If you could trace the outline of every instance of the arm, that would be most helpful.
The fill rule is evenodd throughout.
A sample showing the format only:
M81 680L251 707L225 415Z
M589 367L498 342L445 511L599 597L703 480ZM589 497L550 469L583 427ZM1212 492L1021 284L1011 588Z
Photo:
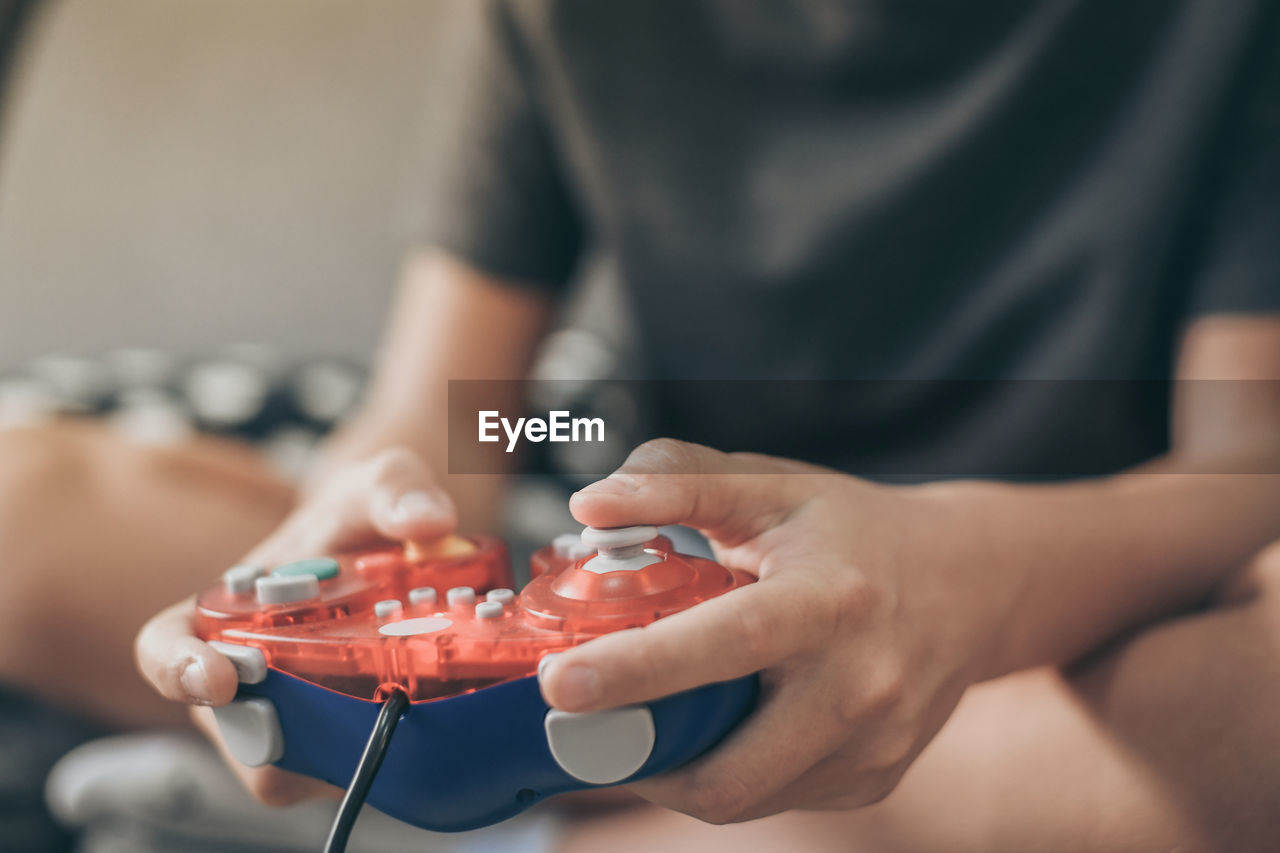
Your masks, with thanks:
M1166 457L1136 471L1088 482L1038 486L959 482L912 487L883 486L799 463L722 453L666 440L643 445L617 473L575 495L570 506L580 521L592 525L688 523L706 533L723 563L758 573L761 582L647 626L604 637L556 657L540 674L548 702L568 711L587 711L655 698L698 685L762 671L763 701L755 713L718 750L678 772L632 786L653 801L714 822L745 820L796 807L851 808L886 796L944 722L968 684L1035 663L1066 662L1136 625L1188 606L1207 594L1237 565L1280 531L1280 383L1260 383L1208 406L1223 388L1187 382L1175 402L1174 447ZM1179 375L1183 379L1280 379L1280 319L1223 318L1201 321L1185 338Z
M921 488L921 496L951 517L948 549L955 549L949 562L983 566L1007 588L1001 646L988 663L986 674L996 675L1038 664L1068 662L1122 631L1195 604L1264 544L1280 535L1280 318L1215 317L1191 327L1182 347L1173 412L1171 453L1140 468L1113 477L1067 485L1029 486L949 482Z
M378 539L430 541L453 530L460 521L472 529L494 522L502 477L440 478L436 473L447 471L447 387L449 378L517 378L524 375L550 310L549 298L480 273L442 255L430 253L411 260L392 318L391 328L370 395L359 416L337 436L309 482L300 503L280 527L244 559L269 564L355 547ZM196 705L224 705L234 697L238 683L232 663L193 635L194 598L185 599L156 615L142 629L134 646L141 673L167 698ZM247 768L228 757L228 762L254 794L268 803L284 804L324 793L328 785L271 767ZM193 717L217 745L221 741L207 708L196 708Z
M427 463L456 503L463 528L492 529L504 479L500 475L448 477L447 391L449 379L519 379L526 376L553 307L547 294L488 276L440 252L424 251L408 259L375 369L372 386L358 415L332 439L305 483L305 492L315 492L335 471L390 447L407 448ZM521 401L511 400L510 409L519 409Z

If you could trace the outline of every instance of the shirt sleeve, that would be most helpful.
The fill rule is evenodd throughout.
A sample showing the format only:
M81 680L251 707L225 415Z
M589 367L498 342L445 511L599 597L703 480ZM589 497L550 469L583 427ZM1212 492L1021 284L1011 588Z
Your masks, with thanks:
M1259 53L1241 75L1242 85L1236 109L1224 128L1224 142L1217 170L1210 181L1205 240L1194 275L1189 306L1191 316L1219 313L1280 313L1280 10L1272 11L1258 41Z
M530 57L503 3L487 0L482 5L478 43L465 54L438 125L443 138L428 181L429 193L424 242L445 250L485 272L524 285L549 290L563 289L578 263L582 241L580 224L548 131L545 111L538 105Z

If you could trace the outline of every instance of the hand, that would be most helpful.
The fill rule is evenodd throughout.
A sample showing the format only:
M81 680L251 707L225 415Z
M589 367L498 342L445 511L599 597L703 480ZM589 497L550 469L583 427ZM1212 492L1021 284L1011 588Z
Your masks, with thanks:
M593 526L684 523L706 534L722 564L757 574L759 581L642 628L610 634L556 656L544 667L540 686L549 705L579 713L648 700L762 670L762 702L749 718L712 752L682 769L631 785L642 797L713 823L743 821L794 808L851 808L875 802L887 794L948 717L965 688L981 675L1012 596L995 577L976 583L948 561L947 506L909 488L878 486L837 472L764 456L727 454L667 439L641 445L617 473L573 495L570 506L578 521Z
M390 540L430 542L456 529L456 513L450 497L437 486L429 468L417 455L405 450L389 450L337 472L317 493L294 511L275 533L246 556L245 561L269 565L366 546ZM336 793L337 789L318 781L272 767L248 768L231 758L224 748L209 707L227 704L235 695L238 683L233 664L193 633L194 596L172 606L151 619L136 637L135 652L140 671L163 696L192 705L194 722L211 738L252 793L265 802L281 806L309 797Z

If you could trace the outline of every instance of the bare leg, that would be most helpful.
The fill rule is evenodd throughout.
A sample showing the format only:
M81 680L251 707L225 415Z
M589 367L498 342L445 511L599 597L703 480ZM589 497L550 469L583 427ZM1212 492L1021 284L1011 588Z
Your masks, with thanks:
M1233 851L1275 851L1280 827L1280 547L1274 547L1248 570L1217 609L1160 623L1064 675L1050 670L1027 672L971 689L944 730L890 796L878 805L853 813L790 813L738 826L714 827L648 807L581 822L571 832L565 850L753 851L782 849L812 851Z
M158 610L205 585L273 528L293 502L292 489L272 475L263 461L252 452L224 442L201 439L171 450L130 445L98 425L68 422L38 429L0 431L0 676L1 680L113 725L135 727L186 722L185 710L158 697L133 669L132 640L141 624Z

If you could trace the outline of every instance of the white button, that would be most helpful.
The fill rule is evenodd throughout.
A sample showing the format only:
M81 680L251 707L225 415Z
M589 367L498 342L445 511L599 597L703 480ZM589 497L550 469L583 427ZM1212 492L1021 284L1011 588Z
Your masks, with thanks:
M222 576L225 589L231 594L236 595L254 592L254 584L257 579L267 574L267 567L255 564L240 564L228 569Z
M602 551L613 549L642 545L654 539L658 534L657 527L647 526L640 526L613 528L598 528L588 527L581 533L581 540L586 545Z
M401 601L394 599L378 601L374 606L374 614L377 619L389 619L402 613L403 607Z
M442 617L432 616L406 619L387 623L379 627L379 633L386 636L406 637L433 633L448 629L452 624L452 620Z
M475 612L477 617L483 619L490 619L502 617L504 610L501 603L492 601L485 601L476 605Z
M432 587L419 587L409 591L408 598L411 605L416 606L434 606L437 601L437 595L436 590Z
M447 591L447 601L450 607L461 606L469 606L475 603L476 597L475 590L471 587L455 587Z
M246 684L256 684L265 680L267 673L267 665L263 653L257 648L218 641L209 641L209 645L232 662L236 670L239 682Z
M599 552L597 556L588 560L582 565L583 569L599 574L618 571L638 571L650 565L661 562L661 558L646 552L643 546L659 534L657 529L651 526L603 529L587 528L582 535L583 541L598 548Z
M594 554L595 548L584 543L580 534L576 533L566 533L556 536L553 540L552 545L554 553L561 558L575 560Z
M272 575L258 578L255 582L257 599L260 604L269 605L289 604L307 600L319 596L319 582L315 575L288 575L282 576Z
M486 596L486 600L490 602L496 602L502 605L511 604L515 598L515 594L513 590L505 588L500 588L489 591Z
M603 785L622 781L639 771L651 755L656 736L652 715L647 706L634 706L597 712L578 714L552 709L544 717L544 727L551 754L561 768L576 779L590 784Z
M284 755L284 740L278 716L273 704L268 699L256 697L243 700L237 700L225 706L213 709L218 726L229 752L243 764L253 767L262 766L279 760Z

